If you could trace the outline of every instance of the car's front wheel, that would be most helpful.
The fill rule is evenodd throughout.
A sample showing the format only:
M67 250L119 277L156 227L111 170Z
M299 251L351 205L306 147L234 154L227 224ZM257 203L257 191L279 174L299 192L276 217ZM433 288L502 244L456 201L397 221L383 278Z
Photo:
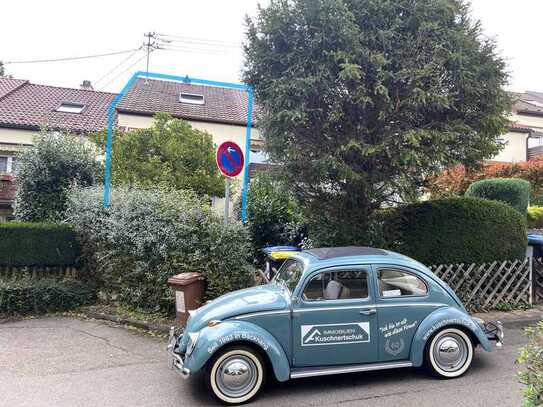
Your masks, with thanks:
M446 328L436 333L432 338L426 350L426 359L427 365L431 372L435 375L442 378L455 378L464 374L469 368L473 360L474 348L473 344L469 336L461 330L456 328Z
M219 351L212 358L207 367L205 374L206 384L216 398L225 403L232 404L238 404L246 402L255 397L264 384L266 371L264 363L261 356L255 351L249 347L243 346L232 346Z

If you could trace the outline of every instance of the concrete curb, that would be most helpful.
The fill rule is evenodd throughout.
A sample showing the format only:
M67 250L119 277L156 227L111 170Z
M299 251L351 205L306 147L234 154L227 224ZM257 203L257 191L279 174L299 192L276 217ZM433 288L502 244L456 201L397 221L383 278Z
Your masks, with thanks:
M135 320L127 318L122 318L116 315L113 315L100 312L90 311L80 311L81 314L93 319L100 320L104 320L116 323L150 331L154 331L163 334L168 334L170 329L169 325L150 323L150 322Z

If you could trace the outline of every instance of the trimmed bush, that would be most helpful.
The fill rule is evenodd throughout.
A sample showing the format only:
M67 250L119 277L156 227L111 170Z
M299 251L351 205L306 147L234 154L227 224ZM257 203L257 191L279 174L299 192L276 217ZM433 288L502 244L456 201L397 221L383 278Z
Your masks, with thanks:
M191 192L155 189L123 188L112 189L111 203L108 209L102 208L102 188L73 189L68 200L67 221L73 225L81 241L84 253L90 258L89 263L94 265L106 288L116 287L120 289L119 302L138 311L172 313L174 304L172 293L166 282L169 277L182 272L200 272L207 278L206 299L211 299L230 291L246 287L252 276L252 270L248 261L250 250L250 241L247 230L242 224L233 222L223 227L223 220L214 213L205 199L201 199Z
M528 208L527 216L528 226L529 228L538 229L543 229L543 207L539 206L533 206Z
M520 354L518 362L525 364L525 369L519 373L519 379L527 386L524 390L524 406L528 407L543 406L543 322L539 322L536 326L532 327L526 328L525 332L528 338L528 344L520 350Z
M11 281L4 281L0 280L0 314L6 315L23 314L37 314L49 312L69 310L84 305L89 304L93 298L93 291L90 286L80 281L72 280L42 279L29 279L25 278Z
M74 231L67 225L63 225L44 223L7 222L0 224L0 265L9 266L51 266L74 265L79 255L79 248Z
M520 258L524 257L527 244L526 221L520 214L509 206L500 202L471 198L452 198L416 203L389 210L381 214L380 231L382 246L414 258L427 265L461 263L481 263Z
M526 215L530 197L531 187L529 182L518 178L498 178L494 179L487 179L474 182L466 191L465 196L470 197L499 201L510 205L523 215Z

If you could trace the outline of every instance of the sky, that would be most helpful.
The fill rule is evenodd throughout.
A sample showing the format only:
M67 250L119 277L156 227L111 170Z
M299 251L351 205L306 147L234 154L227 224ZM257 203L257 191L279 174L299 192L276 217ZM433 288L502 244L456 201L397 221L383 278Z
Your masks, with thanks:
M57 0L19 0L6 2L0 9L0 60L7 62L73 57L133 50L141 46L146 32L160 33L162 48L150 54L150 71L221 81L239 82L243 58L240 46L245 32L244 15L256 15L258 3L266 5L269 0L186 0L182 1L98 0L88 2ZM543 56L539 44L541 17L543 13L543 0L472 0L473 17L481 20L485 34L496 39L501 53L506 59L511 77L509 89L517 91L534 90L543 92ZM90 80L96 90L118 92L134 71L146 69L146 59L143 49L105 57L74 61L20 64L6 64L6 73L16 78L27 79L34 83L71 87L78 87L83 80Z

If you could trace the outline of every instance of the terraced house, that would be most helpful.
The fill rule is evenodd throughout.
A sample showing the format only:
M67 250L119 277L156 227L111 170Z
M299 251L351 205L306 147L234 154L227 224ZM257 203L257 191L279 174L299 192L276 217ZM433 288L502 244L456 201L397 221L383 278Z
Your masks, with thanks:
M33 84L26 80L0 77L0 220L10 215L15 191L14 176L17 165L17 153L33 144L33 138L43 128L53 131L70 131L83 136L107 127L107 108L117 94L95 91L87 83L85 88L79 89ZM115 124L121 130L150 127L154 113L166 112L177 118L186 119L195 128L209 132L217 145L226 140L232 140L244 147L247 112L247 94L239 90L177 82L139 78L128 91L117 106ZM491 161L502 162L521 162L543 154L543 93L529 91L524 93L514 93L515 102L511 115L512 123L507 133L501 137L505 148ZM263 142L257 128L253 128L251 139L251 172L267 167L266 158L262 151ZM213 204L218 210L224 204L221 199L214 199Z
M26 80L0 77L0 220L4 219L12 213L12 205L15 192L14 177L17 165L17 153L33 144L33 139L43 128L53 131L69 131L83 136L107 127L107 109L117 94L92 90L87 84L86 88L78 89L33 84ZM121 130L150 127L153 115L158 112L166 112L177 118L186 119L195 128L206 131L211 134L216 145L226 140L234 140L244 148L247 111L246 92L223 88L165 81L139 79L118 104L114 124ZM264 156L261 152L262 141L257 128L252 130L251 151L251 171L266 166ZM213 204L219 210L224 204L221 199L214 199Z

